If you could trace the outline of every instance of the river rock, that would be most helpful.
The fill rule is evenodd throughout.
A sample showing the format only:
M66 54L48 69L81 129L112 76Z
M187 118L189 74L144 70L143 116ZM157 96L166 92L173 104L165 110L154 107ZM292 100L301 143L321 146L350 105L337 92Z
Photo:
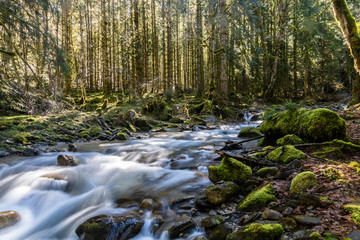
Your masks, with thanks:
M69 144L68 147L68 151L75 152L79 151L78 150L78 147L74 144Z
M0 157L5 157L9 155L9 153L5 151L0 151Z
M60 166L76 166L80 163L77 157L69 155L59 155L57 158L57 164Z
M226 239L229 240L279 240L283 234L284 230L281 224L267 224L253 223L239 229L232 233L228 235Z
M230 157L225 157L222 159L222 163L218 166L209 166L208 171L209 175L209 179L214 183L220 182L222 180L226 181L230 181L240 184L238 185L243 185L244 181L250 179L252 175L252 171L250 167L235 159Z
M295 215L291 217L297 222L297 223L307 225L318 225L320 223L321 219L319 218L303 215Z
M247 127L243 129L238 133L238 137L241 138L253 138L262 136L262 134L258 128L252 127Z
M171 239L181 237L192 229L196 227L196 225L193 220L189 217L181 217L176 220L176 222L169 228L168 232Z
M306 206L310 206L317 207L321 206L321 201L320 197L313 194L301 194L299 197L300 204Z
M353 240L360 240L360 231L358 230L355 230L351 231L347 236L346 234L346 238Z
M230 234L232 231L232 227L227 224L221 224L217 226L216 226L211 232L209 236L209 240L225 240L228 234Z
M201 236L197 236L190 239L191 240L208 240L208 238L206 236L200 235Z
M13 211L2 211L4 212L0 212L0 229L1 229L14 225L19 221L20 221L20 216L17 212Z
M204 218L201 222L201 226L204 228L213 228L223 223L224 221L222 217L220 216L211 216Z
M291 214L293 214L291 213L295 210L291 207L287 207L282 211L282 215L285 216L289 216Z
M295 240L308 240L313 239L309 236L314 233L314 232L315 231L307 229L309 230L300 230L294 233L293 238Z
M285 228L285 230L292 232L297 228L297 224L295 220L293 218L287 217L285 217L277 221Z
M40 152L38 149L32 148L28 148L24 149L22 153L24 157L25 156L37 156L41 153Z
M145 199L141 202L140 207L140 208L145 209L150 211L151 210L155 210L160 208L161 206L161 204L157 201L153 199Z
M282 218L283 217L281 213L277 211L270 209L266 209L262 214L262 218L266 220L278 220Z
M225 202L231 198L232 197L236 195L240 192L240 187L236 184L233 182L226 182L213 186L211 186L206 189L206 196L209 202L214 205L218 205Z
M199 117L193 117L190 119L189 126L191 128L196 125L201 125L206 126L207 124L205 120Z
M117 239L122 240L129 239L135 236L139 233L141 229L144 224L144 222L140 217L136 216L117 216L101 215L89 219L85 222L80 225L76 230L77 236L83 240L108 239Z

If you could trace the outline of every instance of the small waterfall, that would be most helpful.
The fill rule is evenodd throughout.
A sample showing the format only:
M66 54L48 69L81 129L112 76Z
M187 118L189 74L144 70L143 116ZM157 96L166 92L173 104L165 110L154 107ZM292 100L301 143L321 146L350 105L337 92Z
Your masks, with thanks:
M244 118L245 122L249 125L252 118L254 116L251 112L247 111L244 113Z

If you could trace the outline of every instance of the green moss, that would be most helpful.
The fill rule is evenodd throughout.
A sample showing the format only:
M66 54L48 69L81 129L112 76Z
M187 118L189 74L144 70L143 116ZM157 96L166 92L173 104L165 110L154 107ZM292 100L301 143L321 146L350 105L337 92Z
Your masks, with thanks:
M31 136L31 134L27 132L20 132L16 134L12 137L15 142L18 143L23 144L27 144Z
M90 128L89 133L91 137L97 137L99 136L101 131L102 131L102 128L99 126L94 126Z
M275 196L275 192L270 183L266 185L259 189L254 191L248 195L240 205L239 204L238 210L243 211L251 211L257 209L259 209L265 206L276 198Z
M295 148L294 146L290 145L286 145L282 147L280 147L269 153L268 158L270 160L276 162L284 163L288 163L296 159L302 159L306 157L305 153Z
M277 145L280 146L285 145L283 144L292 145L302 144L305 142L302 139L297 136L293 134L289 134L281 138L276 141Z
M344 176L343 173L332 167L329 167L325 169L324 174L324 175L327 179L332 181L337 180L343 177Z
M271 117L263 122L260 126L260 131L267 136L277 137L281 137L286 135L295 133L304 140L310 142L322 142L334 139L347 139L345 121L336 113L330 110L322 108L312 110L301 109L297 110L288 110L277 115Z
M355 202L353 203L347 204L343 206L344 209L346 213L350 213L351 216L353 221L359 226L360 226L360 202Z
M292 180L290 188L290 192L291 194L296 196L306 192L310 188L318 186L317 178L316 177L314 173L309 171L305 171L296 175L296 177Z
M90 132L87 130L84 129L82 130L78 133L78 137L85 139L89 139L90 137Z
M257 158L262 158L266 156L267 155L267 151L263 151L255 153L254 157Z
M116 139L121 140L127 140L128 138L129 137L125 134L127 133L121 132L120 132L116 135Z
M359 168L360 166L360 164L357 162L353 162L349 163L349 166L355 168Z
M168 106L166 106L161 113L159 117L160 117L160 120L165 121L169 120L170 118L171 120L172 114L171 116L172 112L172 109Z
M284 232L284 230L281 224L267 224L253 223L249 225L241 232L239 233L233 233L226 239L234 240L232 239L251 240L276 240L280 239Z
M338 159L342 157L344 155L339 147L326 147L322 149L324 150L322 151L313 152L312 155L317 157L320 158L336 158Z
M250 167L235 159L227 157L226 157L222 159L222 163L218 167L214 166L210 166L209 169L209 177L211 181L216 182L223 180L228 181L232 181L239 184L242 183L248 179L252 176L252 171Z
M262 135L259 129L254 127L247 127L243 129L239 132L238 137L241 138L251 138L258 137L262 136Z
M309 237L310 237L310 240L321 240L322 239L320 234L319 233L315 231L316 232L311 233Z
M272 176L273 176L278 172L278 168L276 167L266 167L262 168L257 171L257 175L261 177Z

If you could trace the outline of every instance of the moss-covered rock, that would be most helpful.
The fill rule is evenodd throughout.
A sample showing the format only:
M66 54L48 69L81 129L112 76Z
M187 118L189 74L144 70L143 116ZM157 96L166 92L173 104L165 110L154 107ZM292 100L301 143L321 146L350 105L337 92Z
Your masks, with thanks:
M227 181L231 181L240 184L249 179L252 175L252 171L250 167L237 160L233 158L226 157L222 159L222 161L221 165L217 166L210 166L209 169L209 178L212 182L216 183L222 180Z
M240 205L239 204L238 210L243 211L251 211L262 208L275 199L275 191L272 187L270 183L261 188L254 191L249 194Z
M253 138L262 136L262 135L259 129L254 127L247 127L243 129L239 132L238 137L241 138Z
M184 120L179 117L175 116L173 117L168 121L171 123L184 123Z
M167 121L171 119L172 115L172 109L168 106L166 106L162 111L159 117L161 119L159 120L166 121Z
M267 151L260 151L262 152L258 152L254 154L254 157L257 158L262 158L266 156L267 155Z
M102 128L99 126L92 126L89 130L89 135L92 137L97 137L99 136L101 131L102 131Z
M318 186L318 182L316 177L314 173L310 171L306 171L296 175L294 179L292 180L290 188L290 192L292 195L297 196L306 192L307 190L312 188Z
M357 162L351 162L350 161L349 166L355 168L359 168L360 166L360 164Z
M337 159L342 158L343 154L341 149L339 148L341 147L332 147L328 146L330 147L324 147L321 151L313 152L312 155L317 157L320 158L330 158Z
M299 137L308 142L322 142L334 139L347 139L345 120L341 118L337 113L327 109L321 108L313 110L302 109L295 110L289 110L273 116L263 122L260 126L260 131L266 135L274 138L296 133Z
M26 144L28 143L30 138L31 138L31 134L27 132L20 132L16 134L12 137L14 141L14 142L22 144Z
M278 172L278 168L276 167L265 167L263 168L262 168L257 171L257 175L261 177L273 176Z
M281 224L267 224L253 223L249 225L236 231L236 232L232 233L227 236L226 240L277 240L281 238L284 232L284 230Z
M195 116L194 116L190 119L189 126L190 128L196 125L202 125L206 126L207 124L205 120L199 117Z
M278 146L281 146L285 144L288 145L293 145L302 144L305 142L302 139L297 136L293 134L289 134L277 140L276 142Z
M236 195L240 192L240 188L238 185L233 182L225 182L220 184L208 187L206 190L206 197L210 203L214 205L218 205L227 201L232 197Z
M280 147L269 153L268 158L270 160L275 162L284 163L288 163L296 159L302 159L306 157L305 153L295 148L294 146L290 145L286 145L282 147Z
M117 132L116 139L119 140L127 140L128 139L128 135L127 134L123 132L119 132L118 134Z
M134 124L136 124L134 125L142 130L146 131L151 129L153 127L151 127L149 119L145 117L141 117L137 119L136 119Z

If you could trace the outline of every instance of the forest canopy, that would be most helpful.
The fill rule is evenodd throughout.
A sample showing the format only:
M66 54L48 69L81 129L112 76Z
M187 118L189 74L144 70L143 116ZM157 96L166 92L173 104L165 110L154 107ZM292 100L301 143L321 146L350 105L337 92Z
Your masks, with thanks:
M31 113L58 106L65 97L80 93L86 100L86 92L102 91L107 95L115 93L119 96L141 97L147 93L190 92L197 96L225 100L233 96L271 100L282 98L307 98L333 92L340 88L351 88L353 84L359 81L359 76L354 67L353 59L332 12L330 0L274 0L270 1L248 0L243 1L217 0L110 0L106 1L82 0L22 0L16 1L0 0L0 108L3 112L11 106L15 111ZM360 19L360 7L355 1L348 1L348 6L355 19Z

